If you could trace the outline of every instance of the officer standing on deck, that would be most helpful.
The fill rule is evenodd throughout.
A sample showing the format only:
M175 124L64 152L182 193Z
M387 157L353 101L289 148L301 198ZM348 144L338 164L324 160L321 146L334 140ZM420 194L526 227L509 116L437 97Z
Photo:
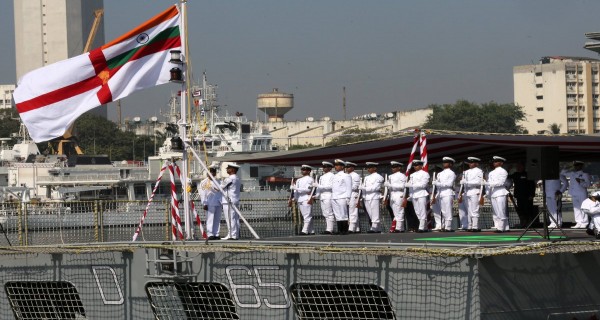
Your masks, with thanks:
M226 171L229 176L222 181L221 186L224 192L222 199L223 212L225 216L228 229L228 233L226 237L222 238L222 240L238 240L240 236L240 229L239 214L232 206L239 208L241 185L240 179L236 176L239 169L239 166L235 164L229 164L226 169Z
M332 189L331 202L334 215L337 222L338 232L341 234L347 234L349 230L348 213L348 203L349 203L352 191L352 181L350 175L344 172L345 162L337 158L334 163L335 170L337 171L332 180Z
M334 222L335 221L333 212L332 207L331 199L332 195L332 183L334 175L331 171L333 167L333 163L326 161L322 161L322 169L323 173L319 179L318 183L315 183L313 186L317 188L317 193L316 197L320 198L320 204L322 215L324 216L326 223L326 230L321 234L333 234Z
M560 174L559 179L553 179L545 180L546 205L549 214L552 219L551 220L547 228L553 228L562 227L562 214L561 210L562 206L562 196L564 192L569 188L569 184L564 171L561 171Z
M221 183L217 180L211 180L210 176L207 173L207 177L200 182L197 189L200 196L201 202L206 213L206 233L209 240L216 240L220 239L219 235L222 210L221 204L222 196L220 191L215 184ZM212 166L208 168L212 176L216 178L216 167Z
M417 232L421 233L426 231L427 215L427 206L426 208L429 193L427 189L430 177L428 173L422 170L423 165L423 161L419 160L413 160L412 165L415 171L409 176L409 181L404 185L409 188L409 192L417 218L419 219L419 226Z
M464 194L463 201L466 201L467 210L469 217L469 222L468 231L475 232L481 231L479 224L479 204L481 193L481 188L483 181L483 174L482 170L478 168L480 159L475 157L468 157L467 160L469 164L469 169L463 172L463 178L460 182L460 184L464 185Z
M352 162L346 161L346 172L350 175L352 182L352 193L348 204L349 220L349 233L359 233L360 231L359 214L358 216L359 208L359 199L358 197L359 193L359 189L361 182L361 178L355 171L356 164Z
M574 170L568 173L569 183L569 193L572 197L574 216L576 223L572 228L583 229L587 227L588 223L588 216L580 210L582 203L587 197L587 188L591 185L590 175L582 170L584 163L581 161L574 161L573 164Z
M380 210L381 188L384 182L384 178L376 172L377 170L378 163L372 162L366 162L366 165L369 175L364 178L364 185L359 188L364 192L364 200L365 208L371 220L371 227L368 233L381 233L380 220Z
M536 186L534 181L528 179L527 173L525 170L525 164L520 160L516 165L516 171L510 175L510 179L513 181L514 187L514 197L516 201L516 210L519 217L521 227L526 228L535 217L533 201L535 196Z
M442 161L444 169L436 175L436 180L432 182L436 189L437 194L436 198L439 203L443 222L441 226L443 231L452 232L452 214L454 194L454 182L456 178L456 175L452 169L455 161L453 158L447 157L443 157Z
M494 169L489 173L487 182L485 183L488 189L488 196L492 205L494 225L496 229L495 233L501 233L509 230L508 218L506 208L508 191L506 190L505 185L508 175L507 171L502 166L506 160L505 158L497 156L493 156L492 161Z
M312 167L306 165L302 165L301 168L302 177L296 180L295 184L291 187L294 193L294 197L298 204L299 209L303 217L303 221L304 221L302 230L300 234L305 235L314 234L314 230L312 220L312 201L308 201L311 199L311 193L314 183L314 179L310 175Z
M405 174L402 172L403 164L396 161L391 161L391 166L392 174L388 177L388 181L384 185L388 188L390 200L390 205L394 215L394 221L392 224L393 228L390 229L390 233L405 232L404 223L405 219L404 214L404 209L402 205L404 198L404 194L405 184L407 179Z

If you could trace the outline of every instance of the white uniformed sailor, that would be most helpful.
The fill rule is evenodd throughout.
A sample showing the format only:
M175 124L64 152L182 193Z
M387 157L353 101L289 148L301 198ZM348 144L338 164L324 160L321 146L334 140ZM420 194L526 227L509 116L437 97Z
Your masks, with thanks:
M495 232L499 233L509 231L509 226L507 212L507 198L508 192L506 188L506 182L508 175L507 171L502 166L506 160L505 158L498 156L493 156L492 159L493 170L488 173L488 180L485 184L487 189L487 196L490 200L492 207L494 224L496 229Z
M337 222L338 232L341 234L347 234L349 229L348 214L348 203L349 203L352 191L352 181L351 176L344 172L345 162L337 158L334 163L335 170L337 171L332 180L332 188L331 203L334 215Z
M240 229L239 214L232 206L239 208L241 183L239 178L237 176L237 171L239 170L239 166L235 164L229 164L226 169L226 171L229 176L221 182L221 187L225 193L223 195L222 200L221 200L228 230L228 235L222 238L224 240L229 240L227 239L236 240L240 238Z
M599 235L600 227L600 192L596 191L591 194L590 197L584 200L581 205L581 209L582 213L587 215L591 218L591 222L589 225L590 230L589 234L594 234L598 240L600 237L600 233Z
M322 215L324 216L326 223L326 230L321 234L333 234L334 222L335 221L333 212L332 207L331 199L332 193L332 184L334 175L331 171L333 167L333 163L326 161L322 161L322 167L323 173L319 179L318 183L313 184L317 189L316 195L320 200L320 204Z
M427 209L426 207L429 193L427 189L430 179L430 175L426 172L422 170L423 165L423 161L419 160L413 160L412 165L415 171L409 176L409 181L404 185L409 188L409 192L417 218L419 219L419 227L417 232L421 233L426 231Z
M467 160L470 169L463 172L463 179L459 182L464 185L464 192L463 201L466 201L466 205L469 218L469 225L467 230L476 232L481 231L479 224L479 200L481 191L480 189L483 182L483 172L478 167L480 159L475 157L468 157Z
M365 208L371 220L371 228L367 231L370 233L381 233L380 222L380 212L381 188L385 179L381 175L376 172L377 170L378 163L372 162L366 162L366 167L369 174L364 179L364 184L360 187L364 194L363 198L364 200Z
M572 228L586 228L588 224L588 216L581 211L582 202L587 198L587 189L591 184L590 175L582 170L584 163L581 161L574 161L573 164L574 169L566 175L569 179L569 194L571 195L573 204L574 216L576 223Z
M454 194L454 184L456 177L456 175L452 169L455 162L454 158L447 157L443 157L442 161L444 169L436 175L436 180L432 182L436 189L436 198L441 210L442 221L441 225L444 231L452 231L452 213Z
M561 210L562 204L562 194L568 189L569 185L565 172L561 170L559 177L559 179L551 179L545 180L546 205L549 214L551 218L551 221L548 227L553 228L562 227L562 214Z
M222 195L220 191L217 187L217 184L221 184L219 180L211 180L211 179L207 172L207 177L198 184L198 193L199 193L201 202L206 213L206 233L209 240L218 240L219 239L220 224L222 212L222 208L221 203L222 199ZM213 177L216 177L216 167L212 166L208 168Z
M314 234L314 231L312 217L312 205L309 201L311 198L311 194L313 187L314 183L314 179L310 175L313 168L307 165L302 165L301 168L302 177L296 180L294 185L292 187L294 194L294 200L296 200L304 221L302 230L300 235L305 235Z
M360 228L358 210L358 201L359 189L361 182L360 176L355 171L356 164L352 162L346 161L346 172L350 175L352 183L352 191L349 203L348 202L349 222L349 233L356 233L360 232Z
M390 206L391 206L394 217L390 231L391 233L404 232L405 230L405 220L404 209L402 205L404 197L404 191L407 178L404 172L402 172L403 164L396 161L391 161L392 174L388 176L388 181L384 183L384 186L388 187Z

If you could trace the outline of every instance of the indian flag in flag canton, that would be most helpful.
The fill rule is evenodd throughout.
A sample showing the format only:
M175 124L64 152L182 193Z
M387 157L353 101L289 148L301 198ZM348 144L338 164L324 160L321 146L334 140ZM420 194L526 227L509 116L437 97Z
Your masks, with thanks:
M103 46L84 54L37 69L28 73L21 78L13 95L17 109L33 140L40 143L63 135L80 115L98 106L127 96L135 91L170 82L170 69L174 66L170 61L170 50L181 49L180 22L180 14L178 7L174 5L126 34Z

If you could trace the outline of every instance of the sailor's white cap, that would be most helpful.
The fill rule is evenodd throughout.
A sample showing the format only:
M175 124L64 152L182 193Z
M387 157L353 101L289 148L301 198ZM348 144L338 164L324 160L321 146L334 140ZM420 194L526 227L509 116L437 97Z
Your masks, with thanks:
M335 159L337 160L334 160L335 165L341 164L339 165L345 166L346 162L340 159Z
M240 167L240 166L236 164L231 163L227 165L227 168L232 168L239 169Z
M492 158L493 162L499 162L497 161L504 162L507 160L505 158L498 156L493 156Z
M303 164L301 167L302 170L306 169L308 170L312 170L313 168L311 166Z
M351 161L346 161L345 164L346 167L354 166L353 167L357 166L356 163L350 162Z
M573 160L573 165L583 165L584 163L583 161L575 160L574 162Z
M365 165L366 163L366 167L375 167L379 165L379 163L373 162L366 162Z
M467 160L467 162L471 162L471 163L475 162L479 162L482 160L476 157L468 157Z
M596 191L592 193L591 196L596 197L600 197L600 191Z
M391 161L390 163L392 167L398 166L402 167L400 166L404 166L402 165L404 164L396 161Z
M413 167L414 166L420 165L419 166L423 165L424 162L421 160L413 160L412 163Z
M449 157L443 157L442 162L446 162L455 163L455 160L453 158Z
M327 167L325 166L333 167L333 164L332 163L327 161L323 161L322 164L322 166Z

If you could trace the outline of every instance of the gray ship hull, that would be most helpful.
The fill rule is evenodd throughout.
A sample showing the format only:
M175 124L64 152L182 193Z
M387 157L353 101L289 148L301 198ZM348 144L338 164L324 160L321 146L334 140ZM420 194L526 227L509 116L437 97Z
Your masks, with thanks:
M600 281L596 274L600 259L599 246L594 242L522 247L483 250L404 245L368 243L356 244L312 242L219 242L214 243L194 242L184 244L138 243L18 248L4 247L0 275L4 289L0 291L1 305L1 319L342 319L571 319L576 315L589 317L600 309Z

